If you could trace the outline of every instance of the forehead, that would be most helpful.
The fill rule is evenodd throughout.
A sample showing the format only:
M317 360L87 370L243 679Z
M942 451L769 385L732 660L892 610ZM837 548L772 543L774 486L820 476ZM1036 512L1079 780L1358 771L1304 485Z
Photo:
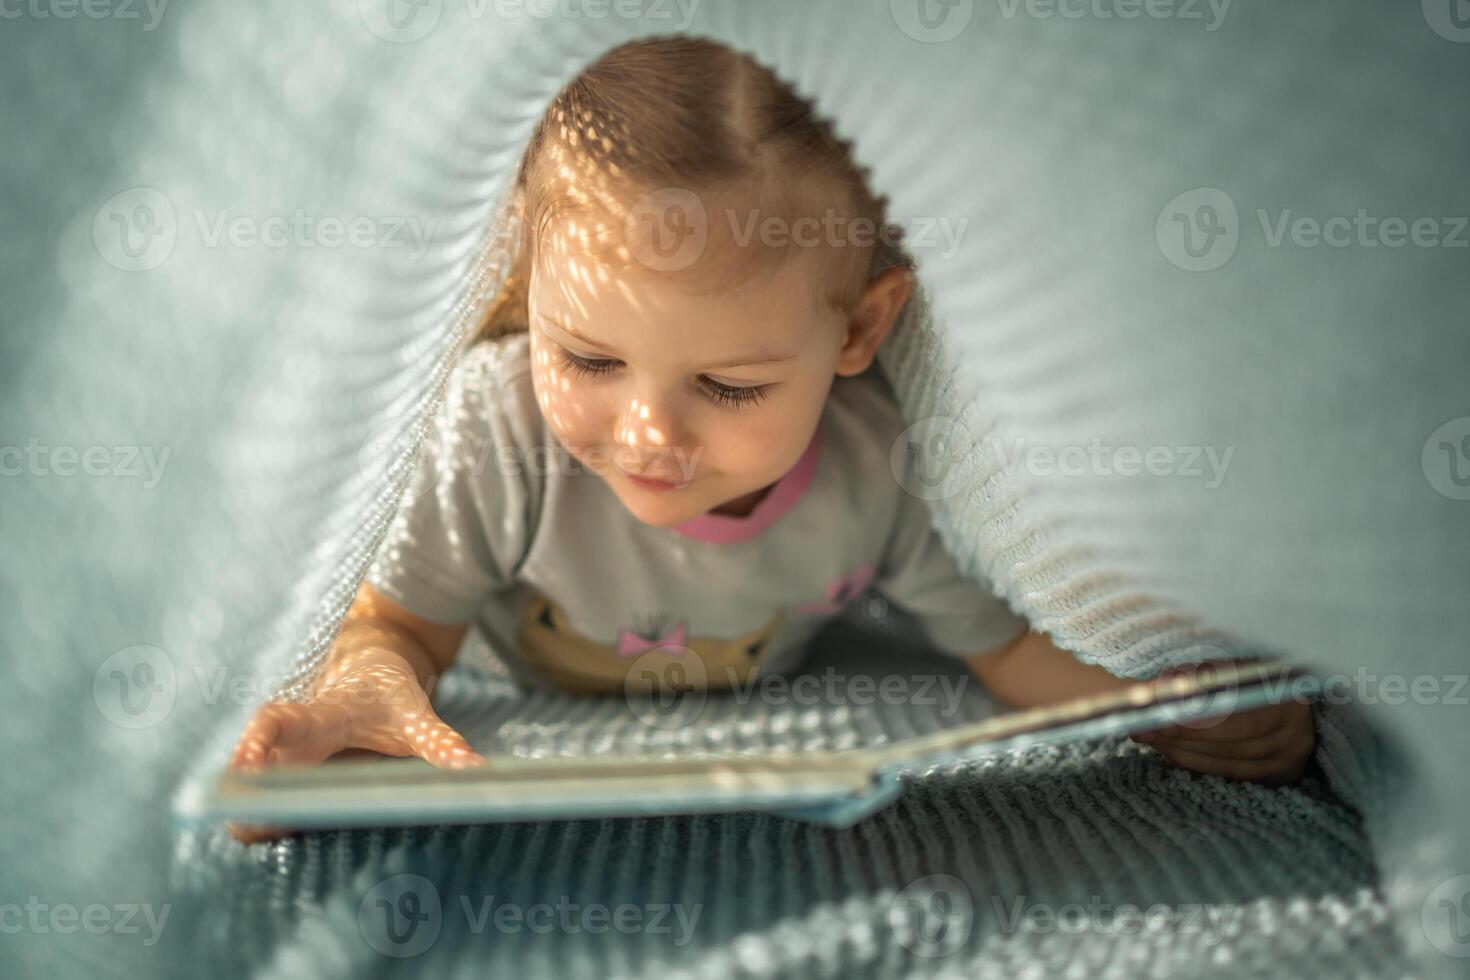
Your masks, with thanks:
M568 218L557 234L548 234L536 254L529 289L532 316L546 316L567 324L580 334L624 351L644 344L675 345L690 337L707 344L749 345L740 341L801 343L808 331L820 329L834 314L824 301L824 265L814 249L795 250L782 261L762 262L749 256L736 256L737 270L727 262L708 262L682 269L658 270L612 248L570 247L593 239L595 230Z

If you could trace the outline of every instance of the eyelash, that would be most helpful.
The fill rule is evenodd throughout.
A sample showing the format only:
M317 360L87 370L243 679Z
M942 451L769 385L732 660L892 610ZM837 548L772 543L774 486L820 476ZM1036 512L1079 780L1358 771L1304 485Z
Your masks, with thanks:
M702 379L701 384L707 396L719 404L738 408L754 405L765 399L770 389L770 384L744 387L730 386L707 379ZM607 374L615 369L615 362L610 359L589 359L581 357L558 345L558 358L563 368L579 376L588 377Z

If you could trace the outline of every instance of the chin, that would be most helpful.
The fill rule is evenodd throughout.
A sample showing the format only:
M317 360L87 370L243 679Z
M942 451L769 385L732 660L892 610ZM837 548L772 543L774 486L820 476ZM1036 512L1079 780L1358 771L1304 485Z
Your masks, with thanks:
M681 491L674 491L664 494L642 491L636 488L630 488L617 492L620 501L628 512L642 523L653 527L670 528L682 524L703 514L709 508L700 503L692 502L694 498L686 495ZM683 494L685 499L678 499Z

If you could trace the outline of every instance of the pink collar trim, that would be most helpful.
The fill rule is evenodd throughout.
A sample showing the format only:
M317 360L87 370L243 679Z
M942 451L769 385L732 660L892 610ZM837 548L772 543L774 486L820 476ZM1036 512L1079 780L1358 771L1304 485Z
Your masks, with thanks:
M672 528L675 532L693 539L722 544L742 543L759 535L793 506L806 492L815 474L819 451L820 435L819 429L802 455L791 469L787 471L746 516L719 514L711 511Z

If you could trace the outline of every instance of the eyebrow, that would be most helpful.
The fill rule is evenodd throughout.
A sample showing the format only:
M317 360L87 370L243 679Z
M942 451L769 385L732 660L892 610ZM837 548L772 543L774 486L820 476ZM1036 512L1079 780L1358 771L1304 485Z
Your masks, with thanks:
M780 363L796 359L796 353L785 354L763 349L751 352L748 356L727 360L715 365L709 365L706 370L739 366L756 366ZM582 335L568 325L542 314L538 314L540 319L590 347L611 353L615 353L611 348Z

